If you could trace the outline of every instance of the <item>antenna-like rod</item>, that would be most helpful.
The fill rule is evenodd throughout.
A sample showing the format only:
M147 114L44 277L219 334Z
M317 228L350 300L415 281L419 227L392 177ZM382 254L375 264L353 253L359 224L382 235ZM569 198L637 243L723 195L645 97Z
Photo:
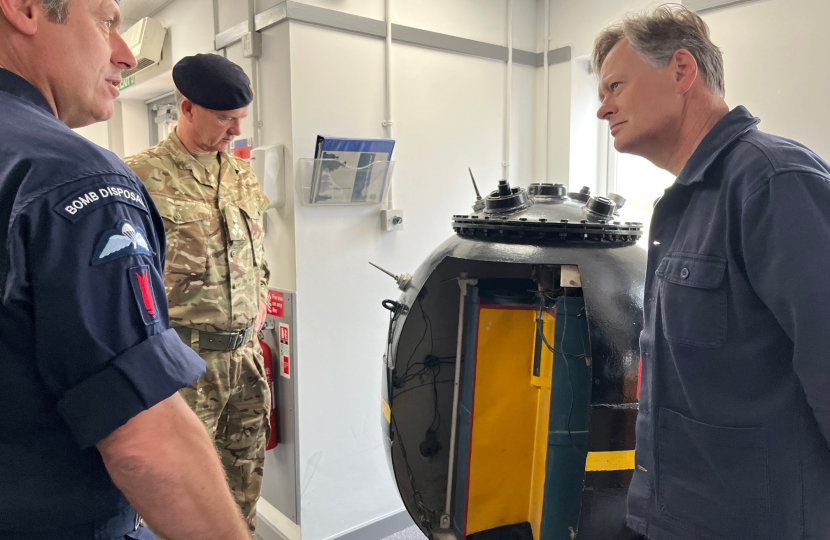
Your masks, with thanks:
M384 269L377 265L371 262L369 264L379 270L393 278L397 283L400 290L405 291L409 286L412 280L412 276L406 273L400 275L396 275L389 271Z
M468 170L470 174L472 181L476 194L477 200L481 200L482 198L479 191L471 169L468 166Z
M394 279L398 279L398 276L389 271L388 271L377 265L371 262L369 262L369 264L388 275Z

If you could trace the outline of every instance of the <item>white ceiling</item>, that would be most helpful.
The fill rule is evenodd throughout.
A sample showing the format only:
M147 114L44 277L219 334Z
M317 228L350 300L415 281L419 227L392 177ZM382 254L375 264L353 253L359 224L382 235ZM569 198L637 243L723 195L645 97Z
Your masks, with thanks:
M122 27L122 31L127 29L141 19L154 14L162 8L174 0L121 0L121 9L124 20Z

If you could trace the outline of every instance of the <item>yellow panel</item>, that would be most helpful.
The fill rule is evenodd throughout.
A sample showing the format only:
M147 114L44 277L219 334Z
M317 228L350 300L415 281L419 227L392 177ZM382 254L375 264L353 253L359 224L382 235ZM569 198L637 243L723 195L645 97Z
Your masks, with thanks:
M381 399L382 403L381 405L382 409L383 416L384 416L387 422L391 423L391 409L387 401L382 397Z
M468 495L467 534L507 525L529 521L531 491L537 483L534 468L537 441L540 389L532 384L532 361L534 341L536 332L535 311L530 309L481 308L479 314ZM540 474L544 483L544 465Z
M543 343L541 350L540 377L532 377L534 385L539 386L537 404L537 415L531 488L529 511L529 520L533 533L533 538L539 539L540 535L544 498L548 441L551 392L551 381L553 361L553 354ZM549 343L553 346L554 340L555 317L550 313L545 312L543 330ZM535 350L535 342L531 354L531 361ZM537 335L534 340L539 339Z
M585 471L605 471L628 470L634 469L635 465L635 450L627 451L597 452L589 452L587 455Z

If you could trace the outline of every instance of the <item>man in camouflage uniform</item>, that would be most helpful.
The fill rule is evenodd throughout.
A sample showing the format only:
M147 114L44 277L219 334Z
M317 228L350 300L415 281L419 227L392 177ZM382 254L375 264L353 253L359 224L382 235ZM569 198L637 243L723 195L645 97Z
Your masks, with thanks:
M240 135L240 125L254 96L248 78L240 67L220 56L207 54L184 58L173 69L180 114L179 124L165 141L125 161L144 183L164 220L167 237L167 255L164 278L170 309L170 321L182 340L200 354L208 366L204 376L180 392L214 438L228 476L231 491L252 532L256 523L256 505L261 489L265 448L269 433L270 394L265 375L262 353L256 336L264 321L269 274L264 257L262 219L267 203L249 164L225 151L234 136Z

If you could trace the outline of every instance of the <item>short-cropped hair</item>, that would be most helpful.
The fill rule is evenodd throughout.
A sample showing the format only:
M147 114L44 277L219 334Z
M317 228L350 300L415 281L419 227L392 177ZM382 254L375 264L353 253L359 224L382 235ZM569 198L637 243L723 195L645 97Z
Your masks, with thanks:
M177 108L181 113L182 102L187 98L177 89L176 88L174 92Z

